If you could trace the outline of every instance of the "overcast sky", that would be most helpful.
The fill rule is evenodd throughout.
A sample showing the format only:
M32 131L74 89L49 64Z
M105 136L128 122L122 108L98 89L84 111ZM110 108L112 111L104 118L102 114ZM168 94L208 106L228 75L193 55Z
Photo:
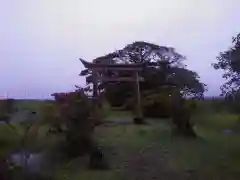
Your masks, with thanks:
M120 0L0 0L0 53L1 57L0 74L0 98L7 96L15 98L49 98L49 94L58 91L68 91L73 89L75 84L84 85L84 79L77 76L83 67L78 59L80 57L86 60L90 61L94 58L124 47L125 45L134 41L146 41L162 45L172 46L180 53L187 56L186 63L189 69L197 71L201 77L201 80L208 85L209 89L206 95L218 95L220 92L219 88L223 81L221 77L221 72L217 72L209 65L215 61L219 52L227 49L231 44L231 39L236 33L240 32L240 0L234 0Z

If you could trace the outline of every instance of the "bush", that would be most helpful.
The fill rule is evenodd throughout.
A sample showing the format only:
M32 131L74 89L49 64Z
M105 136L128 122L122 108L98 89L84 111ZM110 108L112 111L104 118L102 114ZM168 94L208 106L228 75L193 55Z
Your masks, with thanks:
M161 91L154 94L149 94L143 98L142 102L143 112L144 116L148 117L159 118L167 118L171 117L171 105L172 99L168 92Z
M153 103L146 105L143 106L143 115L147 117L158 118L169 118L171 116L170 107L165 104L158 102L153 102Z
M197 136L193 129L193 123L192 125L190 121L191 115L192 107L188 105L186 100L180 96L176 95L173 99L172 113L172 117L173 123L176 127L176 132L180 134L185 135L189 137L195 137Z
M225 102L228 106L232 112L237 113L239 113L240 115L240 91L233 93L232 94L225 97Z
M5 121L5 122L9 121L11 117L15 110L14 107L14 99L2 99L4 100L0 100L0 121Z
M90 99L85 94L83 89L80 89L74 92L64 93L57 93L53 94L56 102L56 105L59 111L60 116L66 128L65 133L65 151L70 158L75 157L86 154L90 154L90 168L97 168L97 166L102 169L103 161L103 155L97 147L93 141L93 137L92 137L95 124L92 115L92 108Z
M59 133L63 131L62 129L64 124L64 123L61 118L60 114L56 105L57 104L51 103L48 104L44 106L43 107L41 111L42 111L42 124L48 124L50 126L49 133Z
M187 100L186 103L187 108L189 108L189 110L194 111L197 109L197 102L194 100Z
M236 101L232 103L232 108L233 112L240 114L240 100Z
M14 112L14 108L15 100L13 99L3 99L1 100L0 101L0 110L9 114L12 114Z
M75 156L80 155L89 151L90 146L92 137L93 123L92 119L91 118L91 109L90 102L88 98L81 89L78 91L66 93L57 93L53 94L54 97L56 102L56 106L59 112L59 116L64 124L66 128L65 134L66 146L66 150L69 154L71 156ZM54 116L53 114L53 118L55 118Z

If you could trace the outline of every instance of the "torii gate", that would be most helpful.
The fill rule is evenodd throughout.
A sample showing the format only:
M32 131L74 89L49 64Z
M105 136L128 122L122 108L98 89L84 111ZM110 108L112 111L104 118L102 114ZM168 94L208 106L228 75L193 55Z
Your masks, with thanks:
M144 81L144 80L141 76L140 78L138 72L142 70L145 66L145 63L127 64L109 64L95 63L91 63L81 59L78 59L81 61L85 68L90 69L92 72L93 94L93 98L95 102L94 107L95 121L98 117L97 118L98 90L98 83L101 82L133 82L135 86L135 97L136 101L135 112L134 123L137 124L142 124L143 122L143 115L141 105L141 99L139 81ZM104 72L105 70L120 71L127 71L131 72L132 76L128 77L112 77L100 76L101 72Z

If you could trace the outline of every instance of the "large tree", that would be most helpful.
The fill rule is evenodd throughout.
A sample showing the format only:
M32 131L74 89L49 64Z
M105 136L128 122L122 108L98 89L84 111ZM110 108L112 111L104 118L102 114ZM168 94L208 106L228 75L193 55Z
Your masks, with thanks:
M179 87L181 91L184 96L202 97L205 90L205 85L199 81L199 77L196 72L187 69L183 62L186 58L184 56L176 52L175 48L169 47L161 46L151 43L140 41L138 41L131 44L126 45L123 49L108 54L104 56L99 57L93 60L94 63L123 63L127 64L136 63L146 63L146 67L143 72L139 74L144 77L145 81L141 83L141 90L155 89L160 86L167 85L165 84L173 83ZM100 88L104 88L106 92L106 96L113 100L116 104L120 104L125 101L127 98L131 97L131 83L121 82L123 83L100 84ZM118 72L118 74L115 72L104 71L103 74L110 76L119 76L128 75L127 72ZM91 83L91 72L88 70L83 70L80 75L86 76L87 84ZM115 88L117 84L117 88Z
M157 65L164 60L170 61L169 62L169 63L174 65L183 66L182 62L185 58L185 57L175 51L175 49L171 47L161 46L155 44L142 41L138 41L131 44L126 45L123 49L116 52L115 52L118 56L120 62L131 63L142 63L146 62L150 65L156 66Z
M217 63L214 63L213 66L216 69L220 69L224 71L223 78L227 80L228 81L224 84L223 84L221 88L223 97L224 96L229 96L240 93L240 32L237 36L233 37L232 41L232 45L230 48L223 52L220 52L219 56L217 58Z

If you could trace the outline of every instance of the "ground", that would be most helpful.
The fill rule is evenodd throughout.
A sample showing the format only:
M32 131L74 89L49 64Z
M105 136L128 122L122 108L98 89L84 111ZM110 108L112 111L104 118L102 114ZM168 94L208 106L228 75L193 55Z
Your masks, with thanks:
M64 169L65 175L73 179L92 179L94 180L99 178L108 180L109 179L118 180L122 179L126 180L165 179L163 180L188 179L195 180L230 179L234 180L240 178L240 154L238 153L240 150L240 134L231 134L225 135L221 133L224 128L232 128L237 120L236 116L216 114L205 120L213 126L204 127L203 119L195 129L199 136L197 139L188 139L181 137L176 137L171 135L171 123L167 120L148 120L149 124L136 126L132 124L132 120L128 114L116 112L114 116L107 118L112 120L112 122L97 128L95 134L99 143L103 148L107 159L110 164L111 169L103 172L93 171L89 171L84 168L80 170L73 168L78 162L73 162L68 168ZM216 120L220 121L217 127L214 124ZM58 179L62 179L63 175L61 174ZM224 121L224 117L230 120ZM200 121L197 117L195 121Z
M164 180L204 180L211 180L215 179L220 180L237 180L240 176L240 145L239 120L237 115L227 113L227 112L218 113L210 112L197 114L192 118L195 124L194 128L198 135L197 139L191 139L172 135L171 131L172 127L170 119L147 119L148 124L144 125L136 125L132 124L132 118L130 113L116 111L109 112L105 119L106 123L96 128L95 133L96 140L102 148L110 167L109 170L101 171L91 171L86 168L87 157L80 158L67 162L59 164L54 171L51 171L56 180L62 180L66 179L77 180L81 179L92 180L100 179L105 180L147 180L151 179ZM38 137L33 141L43 148L48 148L53 144L54 140L45 135L47 128L45 124L39 130ZM12 144L16 144L19 139L11 128L1 125L0 128L0 139L6 140ZM22 131L18 123L13 123L20 135ZM1 148L0 154L7 153L8 149ZM224 133L225 130L234 129L233 133ZM24 107L34 107L25 102ZM35 104L36 108L40 109L40 105Z

